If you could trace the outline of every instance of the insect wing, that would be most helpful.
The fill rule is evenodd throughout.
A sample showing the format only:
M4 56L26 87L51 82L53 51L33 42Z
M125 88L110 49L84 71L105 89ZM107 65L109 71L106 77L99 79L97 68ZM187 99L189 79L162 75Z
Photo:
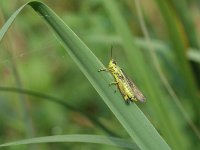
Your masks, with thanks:
M122 71L125 77L127 82L131 88L132 92L133 90L134 95L136 98L137 99L142 102L145 102L146 99L142 93L137 87L132 80L128 78L126 74Z

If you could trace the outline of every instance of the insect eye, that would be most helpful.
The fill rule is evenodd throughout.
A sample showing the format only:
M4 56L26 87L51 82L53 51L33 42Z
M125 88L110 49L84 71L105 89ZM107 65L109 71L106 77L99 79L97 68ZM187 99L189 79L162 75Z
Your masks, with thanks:
M117 65L116 64L116 61L113 60L113 64Z

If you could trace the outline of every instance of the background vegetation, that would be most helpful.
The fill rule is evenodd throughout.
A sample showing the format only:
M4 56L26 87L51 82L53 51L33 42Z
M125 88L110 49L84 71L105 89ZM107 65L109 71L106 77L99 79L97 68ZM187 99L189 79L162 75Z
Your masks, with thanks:
M193 1L159 0L141 1L142 11L149 35L151 40L148 39L148 34L144 34L145 27L141 25L142 19L139 13L138 7L133 0L117 1L87 0L51 1L47 0L43 1L56 12L66 23L86 44L106 66L110 58L110 47L114 44L114 57L123 69L138 85L147 97L147 102L144 104L137 103L137 104L156 128L172 149L196 149L200 148L199 135L198 131L200 127L200 95L200 77L199 24L199 2L194 0ZM5 37L0 46L0 133L0 143L33 137L66 134L96 134L113 136L128 139L129 136L122 126L104 103L74 62L61 45L43 21L42 17L37 15L30 7L26 7L18 17ZM7 149L68 149L118 149L120 148L102 145L86 144L62 143L53 143L49 144L42 144L30 147L22 146L11 147ZM2 27L5 21L16 9L27 1L20 1L2 0L0 3L0 23ZM156 51L156 57L152 52ZM139 48L139 52L135 50ZM169 84L165 79L169 80ZM133 47L132 42L135 43Z

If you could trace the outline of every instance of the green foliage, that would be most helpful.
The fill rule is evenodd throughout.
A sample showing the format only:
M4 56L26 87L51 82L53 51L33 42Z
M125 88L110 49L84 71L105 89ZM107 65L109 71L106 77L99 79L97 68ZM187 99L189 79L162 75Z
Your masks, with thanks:
M152 1L142 3L143 10L150 36L155 38L151 42L154 47L164 74L177 95L181 106L177 107L161 80L151 56L149 46L145 38L139 38L142 33L138 19L138 13L133 1L99 0L89 0L81 1L74 1L46 2L57 14L51 11L49 7L39 2L31 2L22 6L9 18L0 31L1 46L0 91L0 121L2 122L0 132L1 146L13 146L8 149L81 149L114 149L118 148L147 149L195 149L200 148L198 134L199 120L199 89L198 84L199 61L198 37L192 18L193 12L188 13L190 8L185 0L182 5L178 5L177 1L156 0L154 6ZM114 45L113 54L118 63L136 83L148 99L145 104L135 103L127 106L116 86L109 87L108 84L114 80L110 73L96 71L105 67L100 60L107 64L109 58L111 45ZM0 13L9 16L11 11L5 1L0 1ZM73 144L73 142L100 143L98 147L91 144ZM31 9L23 10L29 4L39 15L37 16ZM48 29L42 20L54 31L57 40ZM152 10L159 12L155 21ZM27 146L21 146L32 143L47 143ZM8 30L15 19L12 29ZM126 137L131 138L133 142L128 141ZM104 136L97 136L100 134L108 134ZM116 147L110 147L106 145L113 145ZM64 19L64 23L58 16ZM185 118L186 113L189 119ZM196 4L192 0L191 4ZM105 103L101 102L101 97ZM184 109L179 111L179 107ZM191 128L191 124L196 126ZM63 51L62 45L66 51ZM21 12L20 17L17 16Z

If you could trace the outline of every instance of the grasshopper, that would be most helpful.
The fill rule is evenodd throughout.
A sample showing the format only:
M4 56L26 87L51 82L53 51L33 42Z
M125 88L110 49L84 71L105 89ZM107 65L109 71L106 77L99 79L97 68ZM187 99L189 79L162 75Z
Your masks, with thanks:
M113 85L113 84L118 86L118 88L122 95L126 103L129 104L134 101L146 102L145 101L146 99L142 93L137 87L132 80L129 79L123 71L117 64L116 62L112 57L112 46L111 48L111 60L109 61L108 68L106 68L98 70L98 72L103 71L108 71L112 74L115 79L115 82L112 82L108 85Z

